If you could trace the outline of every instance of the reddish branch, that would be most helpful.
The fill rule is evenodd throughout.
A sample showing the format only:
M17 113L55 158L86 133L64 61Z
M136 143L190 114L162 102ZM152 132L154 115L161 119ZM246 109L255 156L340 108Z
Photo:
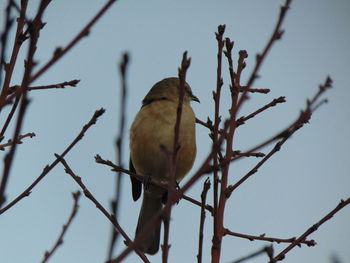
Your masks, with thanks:
M227 189L227 194L230 195L233 191L254 174L255 174L262 165L274 154L280 150L283 145L290 137L292 135L298 130L305 124L308 123L312 115L314 106L317 102L317 99L329 88L331 88L332 80L328 77L327 77L324 84L320 85L319 89L312 99L307 100L306 106L304 110L302 110L298 118L284 130L261 144L247 151L246 154L249 154L267 145L276 140L279 140L268 154L254 167L244 176L237 182L233 185L230 185ZM233 162L243 156L237 156L232 159Z
M126 71L129 60L129 56L128 53L123 53L122 60L119 65L119 69L121 78L120 101L119 131L115 142L117 151L117 164L122 165L123 141L124 129L125 125L126 109L126 98L127 94L126 77ZM122 181L121 170L118 175L115 179L116 179L115 184L115 199L111 201L112 214L114 215L116 220L118 219L119 209L119 205L121 193L121 189ZM113 228L112 230L109 249L108 254L108 261L112 259L113 251L118 238L118 232Z
M205 127L209 129L211 131L213 131L213 126L212 122L209 118L208 116L207 122L205 122L197 118L196 119L196 123L200 124Z
M238 91L241 92L259 93L266 94L270 92L270 89L259 89L249 88L246 86L240 86L239 88L238 86Z
M226 148L225 155L221 161L221 180L219 200L217 215L216 225L214 226L217 230L217 236L212 239L216 239L217 245L213 241L212 252L212 262L219 262L220 260L222 239L224 235L224 214L226 202L227 201L226 190L228 183L229 168L231 159L234 154L233 147L233 141L236 125L236 116L237 110L238 94L240 86L240 77L245 65L244 59L246 58L246 52L242 51L239 52L239 58L236 73L233 69L232 50L234 43L230 41L230 39L226 38L226 49L224 53L228 60L230 77L231 77L231 106L229 110L229 125L227 133L225 133L226 143ZM218 168L220 167L214 165L214 169Z
M206 215L205 211L207 192L209 191L210 187L210 181L208 177L203 184L203 189L201 195L201 209L200 218L199 237L198 251L197 258L197 262L200 263L202 262L203 241L204 235L204 224Z
M181 198L190 202L200 207L202 207L202 203L197 200L194 199L184 194L183 194ZM213 213L213 207L211 205L205 204L204 208L209 212L210 212L212 216Z
M42 172L34 181L31 185L24 190L21 194L8 204L0 210L0 215L6 211L22 199L27 196L29 196L32 190L59 162L59 159L57 158L49 165L45 166ZM102 107L101 109L96 111L88 123L84 125L82 129L75 139L72 142L60 155L63 158L78 142L82 139L86 132L91 126L95 124L97 120L105 111Z
M162 215L164 226L164 236L162 248L162 262L164 263L168 262L169 249L170 247L169 243L170 221L173 200L176 189L176 166L177 154L180 146L178 142L179 138L181 119L182 115L183 101L185 94L186 73L190 65L191 58L187 58L187 51L185 51L182 58L181 65L178 70L179 84L179 100L178 102L176 119L174 127L174 135L173 146L171 150L167 149L163 149L168 158L168 166L169 178L167 190L167 204L169 205L169 209L165 211Z
M91 28L102 16L111 6L113 3L117 1L118 0L109 0L87 24L64 48L60 47L56 48L52 57L49 61L45 64L32 76L31 75L30 83L34 81L40 76L62 57L84 37L88 35Z
M229 235L238 237L250 240L251 241L258 240L271 242L282 243L291 243L295 241L296 239L296 237L289 238L285 239L279 238L270 237L266 237L265 234L259 235L260 236L250 235L244 234L231 231L227 229L225 229L225 235ZM313 240L304 240L300 243L302 244L306 244L308 246L315 246L316 244L317 243Z
M129 175L140 181L140 182L144 182L144 176L134 173L117 165L113 164L110 160L106 160L102 159L100 155L97 154L95 157L95 161L100 164L104 164L105 165L110 166L112 171L124 173ZM200 207L201 207L201 202L198 201L188 196L183 194L181 198L190 202ZM164 189L167 190L168 185L164 183L158 182L154 180L150 180L148 183L152 185L155 185ZM207 204L206 204L204 208L212 214L213 212L213 207Z
M74 201L73 205L72 210L68 219L66 223L62 226L62 230L59 236L51 250L45 252L43 260L40 262L44 263L48 261L48 260L58 248L59 246L63 244L63 238L68 229L72 222L77 212L79 207L78 203L81 193L82 192L78 191L74 193L72 193L73 201Z
M295 247L300 245L303 241L305 241L308 236L314 232L323 224L334 216L335 214L346 206L350 204L350 198L349 198L345 200L341 200L339 204L331 211L319 221L313 225L308 229L301 235L291 244L287 247L271 260L270 259L270 263L272 263L283 260L288 252Z
M252 113L247 116L243 116L238 119L237 118L236 125L237 127L245 123L245 121L246 121L254 117L258 114L264 111L269 108L276 106L277 104L286 102L285 97L281 96L281 97L275 99L269 103Z
M261 67L262 63L265 59L268 53L271 49L273 44L282 37L284 31L281 28L285 18L287 12L290 7L290 4L292 0L286 0L284 5L282 6L281 7L278 19L272 34L265 47L262 52L256 55L256 62L246 85L247 89L250 89L253 85L255 80L259 77L258 73ZM242 93L238 103L237 110L238 111L247 97L246 95L247 95L248 90L247 90Z

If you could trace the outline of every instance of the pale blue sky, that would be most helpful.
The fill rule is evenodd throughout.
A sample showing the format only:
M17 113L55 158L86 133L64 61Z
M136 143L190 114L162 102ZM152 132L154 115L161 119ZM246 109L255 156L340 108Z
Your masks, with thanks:
M108 168L95 163L93 158L96 153L107 159L115 160L114 140L118 130L119 90L120 80L116 66L123 51L130 51L131 61L128 70L128 101L127 128L139 109L141 100L152 85L163 78L176 75L183 51L187 50L192 62L186 79L202 103L192 105L198 118L205 120L213 110L212 93L216 79L216 43L214 34L219 24L226 24L226 35L235 41L235 55L240 48L248 50L247 68L243 76L247 77L255 61L255 54L262 50L274 27L282 1L275 0L175 1L123 1L116 3L78 45L45 74L36 81L35 86L77 79L81 79L78 87L60 90L30 92L31 99L22 133L35 132L37 136L24 142L18 149L7 190L8 200L12 200L37 177L45 165L54 159L53 153L60 153L78 133L97 108L104 107L107 111L66 158L71 167L83 180L99 201L107 207L113 196L114 175ZM328 74L334 79L334 88L325 95L330 101L316 112L309 125L298 131L272 159L251 179L234 192L227 204L225 223L232 231L285 238L299 235L336 206L341 198L348 198L350 194L349 156L350 140L349 72L350 50L350 2L346 0L314 0L298 1L294 0L283 27L286 31L281 41L276 43L264 64L254 88L268 88L272 90L269 95L253 94L240 113L246 115L277 97L286 95L287 103L266 112L238 129L235 149L246 150L279 131L296 118L306 99L314 94ZM78 188L75 182L65 174L61 166L57 166L33 191L31 195L0 217L0 261L5 263L22 262L40 262L45 251L51 247L70 211L72 202L70 193ZM82 196L78 214L64 240L63 246L55 253L50 262L105 262L110 234L110 224L90 201ZM41 34L36 57L40 65L47 61L56 47L66 45L106 1L67 1L52 1L44 17L47 24ZM350 208L346 207L310 237L319 244L315 247L294 248L283 262L306 262L329 263L332 255L336 254L342 262L350 262L349 242L350 230ZM197 253L199 208L182 200L174 209L172 214L170 262L195 262ZM134 203L131 198L129 178L123 181L123 190L120 224L132 238L134 234L140 202ZM252 242L232 237L224 237L221 262L227 262L259 249L267 243L256 241ZM211 147L207 129L197 126L198 155L192 173L197 169ZM256 163L258 159L243 159L231 166L231 182L236 181ZM204 262L210 262L211 219L208 214L205 229ZM227 67L225 63L222 115L226 117L229 100ZM189 190L189 195L198 199L204 178ZM21 80L22 66L20 59L12 84L16 84ZM125 140L124 166L128 160L128 139ZM35 13L37 1L30 1L30 14ZM161 253L148 259L152 262L161 262ZM130 255L125 262L140 262L135 255ZM248 262L267 262L267 258L262 256ZM277 254L287 245L273 245ZM0 1L2 15L6 1ZM125 247L120 241L118 252ZM1 14L0 25L2 29L3 19Z

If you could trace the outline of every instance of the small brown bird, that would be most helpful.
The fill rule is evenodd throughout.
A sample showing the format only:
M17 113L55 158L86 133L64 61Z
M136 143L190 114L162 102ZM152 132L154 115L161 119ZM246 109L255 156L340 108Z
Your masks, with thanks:
M180 88L179 78L166 78L160 81L153 86L143 100L141 109L137 114L132 124L130 131L130 170L144 176L147 182L149 178L152 182L168 183L168 164L166 155L163 147L169 150L173 150L174 138L174 128L176 122ZM190 105L190 101L199 101L197 97L193 95L190 87L186 82L185 87L178 143L180 147L177 153L176 167L175 176L178 183L192 167L196 154L195 127L195 115ZM150 184L146 184L144 188L143 200L138 220L136 231L136 236L158 212L162 207L162 203L166 198L166 190L160 187ZM161 219L154 228L151 228L138 247L147 254L155 254L159 250ZM140 197L142 188L142 183L131 176L133 198L135 201Z

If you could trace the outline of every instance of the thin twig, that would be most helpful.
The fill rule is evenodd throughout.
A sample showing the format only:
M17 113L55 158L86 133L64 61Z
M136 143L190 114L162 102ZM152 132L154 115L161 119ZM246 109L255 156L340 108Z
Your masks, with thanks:
M6 211L14 205L19 201L30 194L32 190L59 162L59 159L57 158L49 165L45 166L41 174L36 178L32 184L28 187L18 196L12 201L0 210L0 215ZM82 129L75 139L72 142L60 155L62 158L81 140L85 134L85 133L91 126L95 124L97 120L105 111L102 107L101 109L96 111L88 123L84 125Z
M187 57L187 51L185 51L182 58L181 65L178 70L179 84L179 98L177 108L175 125L174 126L174 135L173 146L171 151L164 149L169 161L168 164L169 177L167 193L167 204L169 204L169 209L163 214L164 230L164 235L162 247L162 263L168 263L168 258L170 245L169 244L170 219L171 215L173 197L176 190L176 170L177 164L176 162L177 158L177 154L180 147L179 143L180 129L182 114L183 102L185 94L186 74L189 67L191 59Z
M72 193L73 201L74 201L72 209L69 217L66 223L62 226L62 230L58 238L52 248L44 253L44 257L42 261L40 262L44 263L48 261L48 260L58 248L59 246L63 244L63 238L68 229L72 222L77 212L79 207L78 203L81 193L80 191L76 191L78 192Z
M227 193L226 191L227 196L230 196L233 191L237 188L244 182L254 174L255 174L262 165L274 154L278 151L279 151L282 145L287 141L289 137L284 137L282 140L278 141L270 152L260 161L259 161L257 165L256 165L245 175L237 182L233 185L228 186L227 189ZM242 157L241 156L234 158L236 159L240 157Z
M273 254L273 250L272 246L266 246L261 249L255 252L254 252L247 256L245 256L237 260L232 261L229 263L241 263L248 260L256 257L266 253L270 259L272 254Z
M221 89L223 84L222 75L222 56L224 44L223 36L225 31L225 25L218 25L218 31L215 33L216 37L218 50L217 57L217 63L216 86L216 91L213 91L214 107L214 123L213 130L211 134L213 145L217 144L218 140L219 132L219 126L221 121L220 110L220 105ZM218 209L218 204L219 178L217 169L219 164L219 150L214 148L213 149L213 168L214 166L213 175L213 205L214 209L213 218L213 225L212 252L212 258L220 246L220 242L218 224L218 215L217 217Z
M197 262L200 263L202 262L203 241L204 235L204 224L206 215L205 213L206 199L208 190L209 192L210 186L210 181L208 177L203 184L203 189L201 195L201 209L200 218L199 237L198 251L197 258Z
M266 94L270 92L270 89L259 89L249 88L246 86L240 86L238 89L239 92L243 92L258 93Z
M7 47L7 42L8 36L11 30L14 20L11 15L11 10L13 6L13 0L8 0L8 3L6 8L5 11L4 31L0 34L1 39L0 40L1 45L0 56L0 86L2 83L2 78L3 66L5 66L5 71L9 70L9 66L5 64L5 58ZM1 95L0 98L2 97L2 92L6 90L2 89ZM17 30L18 28L20 26L17 26ZM1 108L0 106L0 110L1 112Z
M236 123L236 127L237 127L245 123L245 121L246 121L254 117L258 114L262 112L271 107L275 106L279 103L283 103L286 102L285 97L281 96L281 97L275 99L269 103L252 113L247 116L243 116L237 119Z
M313 98L306 101L306 107L300 113L297 119L286 128L269 139L250 149L244 153L247 154L254 152L268 145L277 140L282 139L288 138L299 129L309 122L313 113L315 109L314 110L315 103L317 106L317 99L327 90L332 87L332 80L328 75L324 83L325 84L320 85L318 91ZM243 156L237 156L232 159L233 162L241 158Z
M2 91L0 97L0 109L12 100L7 100L6 98L8 94L9 88L10 83L20 47L25 40L29 38L30 40L28 51L28 55L25 61L25 70L20 88L17 90L19 91L13 104L10 112L7 117L2 129L0 133L0 141L4 135L11 121L19 103L23 93L27 92L27 88L31 80L29 80L36 62L35 62L33 57L36 50L36 43L39 37L39 32L42 28L41 18L46 8L51 0L40 0L39 10L37 12L36 17L33 21L29 21L25 18L25 14L27 6L27 0L23 0L21 3L20 15L17 28L14 46L8 66ZM27 29L26 33L22 33L25 21L27 24ZM26 82L23 81L26 74ZM32 54L29 56L30 52Z
M283 260L288 252L296 246L299 246L307 237L308 236L317 230L320 226L333 217L336 213L349 204L350 204L350 198L349 198L344 201L345 200L341 200L339 204L331 211L319 221L313 225L308 229L301 235L291 244L287 247L271 260L270 259L270 263L275 263L275 262Z
M119 130L116 141L117 157L117 164L122 165L123 141L126 113L126 98L127 94L126 77L126 71L129 60L129 56L128 53L123 53L122 60L119 65L119 69L121 77L120 112L119 119L120 121L119 126ZM121 176L121 170L118 175L115 179L115 199L111 201L112 214L114 215L116 220L118 220L119 205L121 193L121 189L122 181L123 176ZM112 260L113 251L118 238L118 232L113 228L112 230L109 249L108 254L108 261Z
M217 232L217 237L212 237L217 239L216 248L213 243L212 250L212 262L217 263L220 261L221 251L221 245L224 234L224 215L226 203L227 199L226 190L228 183L229 170L230 166L230 161L234 153L233 148L235 130L236 126L235 124L237 111L238 93L240 86L240 80L242 72L245 67L244 59L246 58L246 54L243 50L239 52L239 56L236 73L233 69L232 50L234 43L228 38L226 38L226 49L224 53L228 60L229 66L229 71L231 79L230 92L231 90L231 106L229 112L228 131L224 134L226 139L226 149L225 154L220 163L221 173L221 179L219 199L218 205L216 226ZM214 169L216 168L214 164Z
M190 202L200 207L202 207L202 203L197 200L194 199L184 194L183 194L181 198ZM213 215L213 207L211 205L205 204L204 208Z
M133 177L141 182L144 182L144 176L134 173L126 169L114 164L109 160L104 160L101 156L97 154L95 158L96 163L103 164L108 166L112 168L111 170L117 172L119 172L127 174ZM158 181L154 180L150 180L148 183L151 185L157 186L162 188L167 191L168 184ZM200 207L201 207L201 202L198 201L184 194L181 198L190 202ZM209 211L212 215L213 211L213 207L207 204L206 203L205 209Z
M96 154L95 157L95 162L101 164L106 165L112 168L111 170L119 173L121 172L129 175L133 177L141 182L144 182L144 176L132 172L115 164L109 160L104 160L100 155ZM151 181L146 183L149 183L151 185L157 186L162 188L167 191L168 185L167 183L163 183L159 181L152 179L154 180L149 180Z
M102 206L88 189L82 181L81 177L77 176L69 166L62 156L55 154L55 157L61 162L65 169L65 172L72 177L75 182L80 186L83 191L84 195L95 204L96 208L102 212L112 224L119 233L125 238L125 242L126 246L128 246L132 245L132 241L128 236L126 233L119 224L114 215L111 214ZM144 262L149 262L146 256L139 249L135 248L135 251L140 257Z
M31 77L30 82L30 83L33 82L47 70L55 63L83 38L84 37L88 35L91 28L102 16L111 6L113 3L117 1L118 0L109 0L87 24L68 44L68 45L63 48L59 47L55 50L53 55L51 59L45 64Z
M242 151L237 150L235 151L233 151L233 157L239 156L244 157L242 156L247 157L254 157L258 158L266 156L265 155L265 154L261 152L257 152L245 153L240 152Z
M292 0L286 0L283 6L281 6L279 16L276 24L272 34L262 52L256 55L256 62L247 82L246 86L249 90L252 87L255 81L259 76L258 74L262 64L266 57L268 53L271 49L274 43L282 37L284 31L281 28ZM239 100L237 108L237 112L240 109L243 103L247 98L248 89L242 93L242 94Z
M12 139L8 140L8 142L4 144L0 144L0 151L2 151L6 149L4 148L12 145L15 143L18 144L22 144L22 139L28 137L32 138L32 137L36 136L35 133L29 133L22 135L18 136L18 137L14 142Z
M67 87L67 86L76 87L76 85L81 81L77 79L73 79L75 80L61 82L61 83L47 85L37 86L33 86L27 87L27 90L30 91L34 90L53 89L63 89ZM20 86L16 85L15 86L11 86L8 93L11 94L16 92ZM7 100L11 100L13 98L9 96Z
M28 26L30 34L30 40L25 68L22 80L21 86L24 90L28 86L31 73L35 64L34 57L35 52L37 43L39 36L39 32L40 28L39 24L35 24L29 23ZM4 165L1 182L0 189L0 209L6 200L5 191L10 173L15 153L17 148L17 144L12 144L9 151L5 156L4 161ZM22 96L15 98L20 106L18 112L17 119L12 139L14 142L18 138L21 131L25 113L29 102L26 90L21 93ZM7 119L5 125L7 128L6 123L8 125L13 115L16 108L15 106L11 111L10 115ZM1 132L0 137L4 135L4 128Z
M291 243L295 241L296 239L296 237L288 238L282 238L266 237L265 234L262 234L258 236L254 235L249 235L235 232L228 230L230 229L225 229L225 235L229 235L242 238L247 239L251 241L258 240L271 242L282 243ZM310 246L314 246L318 243L315 242L315 240L304 240L300 243L303 244L305 244L310 247Z
M196 119L196 123L197 123L207 128L211 131L213 131L213 126L212 122L209 118L208 116L207 122L205 122L197 118Z

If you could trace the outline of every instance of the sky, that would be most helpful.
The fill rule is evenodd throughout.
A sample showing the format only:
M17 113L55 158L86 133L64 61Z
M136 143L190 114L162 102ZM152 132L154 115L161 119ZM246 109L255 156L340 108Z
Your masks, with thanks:
M84 39L32 85L44 85L77 79L81 80L77 87L29 92L30 102L22 132L36 132L36 137L26 140L18 147L6 192L8 200L12 200L35 180L44 167L55 159L54 153L62 153L97 109L104 107L106 112L67 156L66 160L98 200L107 208L114 195L115 175L109 168L95 163L94 156L99 153L105 159L116 160L115 140L119 127L120 78L117 66L123 52L128 51L130 55L127 80L128 89L126 123L123 145L123 166L127 167L129 157L128 142L128 129L141 104L142 99L152 85L165 77L176 76L183 52L187 50L192 62L186 80L202 103L192 105L197 117L203 121L213 114L212 90L216 87L216 42L214 33L220 24L226 24L225 35L235 42L234 50L235 62L239 50L244 49L248 51L247 65L242 77L245 82L254 65L256 54L261 51L272 33L282 1L272 0L174 1L167 0L125 1L120 0L103 16ZM316 111L309 124L298 131L256 174L233 193L227 204L225 215L225 226L235 232L284 238L298 236L332 210L340 201L350 196L349 154L350 142L349 70L350 52L350 2L346 0L329 1L323 0L293 1L283 25L283 38L275 44L264 62L254 88L268 88L272 91L268 95L252 94L238 115L247 115L277 97L285 95L287 102L261 114L238 129L235 138L235 149L244 151L274 135L296 119L307 98L312 97L328 75L334 80L333 88L323 96L330 101ZM45 250L51 248L70 212L72 204L71 192L80 188L58 164L33 190L31 195L0 216L0 262L40 262ZM88 199L81 197L79 211L64 239L64 243L51 258L49 262L105 262L111 229L110 224ZM56 47L66 45L106 1L65 1L52 1L44 15L45 26L41 33L36 56L38 67L48 61ZM315 247L302 246L291 251L283 262L307 262L330 263L335 256L341 262L349 262L350 208L346 207L309 237L318 243ZM182 200L173 208L171 224L169 262L196 262L200 208ZM123 178L120 223L129 236L133 237L141 201L132 202L129 178ZM268 243L225 236L223 240L221 262L229 262L258 250ZM210 150L211 144L206 128L197 125L197 157L190 175L197 170ZM237 181L260 160L246 158L231 165L229 183ZM223 72L224 80L221 115L227 117L230 102L228 68L224 61ZM203 262L209 262L212 232L212 219L207 215L205 229ZM23 71L23 61L26 51L22 49L11 85L19 84ZM188 195L199 200L205 176L189 190ZM37 10L36 1L30 1L28 17ZM161 253L149 257L150 262L161 262ZM276 254L288 245L273 243ZM131 254L124 262L140 262L137 256ZM246 262L268 262L265 255ZM124 249L123 243L119 241L115 256ZM3 15L6 1L0 1L0 10ZM4 122L7 110L2 111L0 122ZM5 139L12 135L12 125ZM0 24L2 29L4 18L1 14ZM266 154L271 146L263 149Z

